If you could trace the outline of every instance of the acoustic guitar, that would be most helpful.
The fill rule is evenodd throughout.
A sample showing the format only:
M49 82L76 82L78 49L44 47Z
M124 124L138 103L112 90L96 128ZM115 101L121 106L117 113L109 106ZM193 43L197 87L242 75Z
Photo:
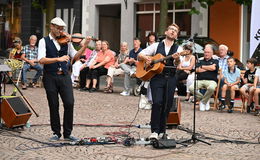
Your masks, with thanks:
M136 73L136 77L144 81L148 81L149 80L154 76L157 74L160 74L163 70L165 66L164 61L168 59L172 58L172 55L166 56L166 57L159 53L150 58L153 60L152 61L150 65L147 65L145 61L138 61L136 65L137 66ZM179 53L181 57L182 56L190 54L188 51L183 51Z

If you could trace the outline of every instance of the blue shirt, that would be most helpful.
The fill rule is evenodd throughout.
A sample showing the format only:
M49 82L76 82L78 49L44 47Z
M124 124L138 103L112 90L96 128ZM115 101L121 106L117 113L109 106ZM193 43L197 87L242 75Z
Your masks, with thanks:
M222 69L222 73L224 73L224 71L228 69L227 60L229 57L227 54L224 58L219 58L221 57L218 58L219 64L219 69Z
M226 69L223 73L224 78L225 78L228 83L235 83L236 82L239 77L240 79L240 68L239 70L236 66L235 68L235 72L228 72L228 69Z

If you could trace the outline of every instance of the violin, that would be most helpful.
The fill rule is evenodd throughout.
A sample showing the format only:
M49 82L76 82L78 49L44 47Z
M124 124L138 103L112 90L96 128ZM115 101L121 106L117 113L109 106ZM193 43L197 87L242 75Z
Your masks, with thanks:
M60 45L64 45L68 43L68 42L72 42L79 43L84 39L86 38L81 35L83 34L77 33L73 33L75 34L71 35L65 32L61 32L60 36L56 37L56 39ZM98 39L94 38L91 39L94 41L98 41Z

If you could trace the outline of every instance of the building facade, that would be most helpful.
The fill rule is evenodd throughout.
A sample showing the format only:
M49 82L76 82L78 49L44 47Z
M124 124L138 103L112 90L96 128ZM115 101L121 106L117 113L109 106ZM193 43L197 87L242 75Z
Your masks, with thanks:
M90 35L102 39L108 40L112 49L118 50L120 42L124 41L128 42L130 48L132 48L132 41L134 37L139 37L142 41L144 43L149 32L158 32L159 20L160 0L82 0L82 33L85 35ZM217 2L212 6L206 9L201 7L198 3L186 4L181 0L169 0L168 19L167 23L170 24L174 22L180 26L181 30L180 35L191 36L196 33L200 36L210 37L219 43L229 45L230 50L234 51L234 56L244 61L248 58L249 34L250 11L249 11L248 7L239 5L232 0L228 0ZM189 14L191 7L195 7L201 14Z

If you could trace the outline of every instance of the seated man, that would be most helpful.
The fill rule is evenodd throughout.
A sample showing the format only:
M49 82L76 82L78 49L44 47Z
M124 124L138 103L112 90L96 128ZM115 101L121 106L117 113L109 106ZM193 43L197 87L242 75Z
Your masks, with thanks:
M213 46L209 44L208 43L205 47L204 52L204 57L203 59L199 61L198 66L196 69L197 77L197 82L196 99L197 97L200 101L200 111L210 110L209 100L212 95L213 95L214 91L217 86L217 78L219 66L218 62L219 61L212 58L214 50L213 51ZM189 88L190 92L194 95L194 83L196 83L195 81ZM199 92L199 89L203 89L201 88L206 88L206 92L203 96L203 94Z
M134 77L136 71L136 67L135 63L137 62L137 58L138 54L142 51L142 48L140 48L141 42L138 38L134 38L134 49L131 50L129 54L129 57L126 58L124 62L120 64L120 68L125 72L124 85L124 91L120 93L121 95L125 96L129 96L130 94L130 81L131 77Z
M22 89L26 89L27 83L26 72L30 69L36 69L37 72L33 79L32 83L32 87L36 87L36 84L40 76L42 75L43 67L39 64L37 59L38 55L38 49L36 45L37 39L37 38L35 35L31 35L29 39L29 44L23 47L21 59L25 61L24 66L23 64L22 75Z
M239 88L238 84L240 83L240 69L238 69L235 65L236 63L234 58L232 57L230 57L227 59L228 69L223 72L224 80L224 84L222 88L222 93L221 104L220 109L224 109L226 106L225 102L226 92L229 88L230 89L231 95L231 99L229 108L228 113L232 113L233 112L234 102L235 94L235 90Z

